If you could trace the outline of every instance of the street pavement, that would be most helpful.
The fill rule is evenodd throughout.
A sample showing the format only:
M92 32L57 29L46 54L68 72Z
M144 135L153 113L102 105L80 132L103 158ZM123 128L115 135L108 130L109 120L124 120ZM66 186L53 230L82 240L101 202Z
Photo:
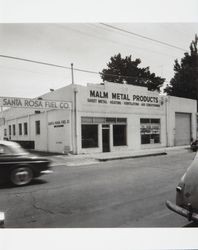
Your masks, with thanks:
M172 212L166 208L165 203L167 199L174 201L175 197L175 188L181 177L194 158L195 154L188 149L182 148L175 151L171 151L164 155L147 156L140 158L130 158L119 160L99 161L84 157L84 161L80 160L82 164L71 165L67 164L66 158L58 156L49 156L53 162L53 173L42 177L33 181L29 186L19 187L2 186L0 189L0 211L5 211L5 228L109 228L122 227L126 228L149 227L196 227L197 225L193 223L189 223L186 219ZM90 162L91 159L96 162Z

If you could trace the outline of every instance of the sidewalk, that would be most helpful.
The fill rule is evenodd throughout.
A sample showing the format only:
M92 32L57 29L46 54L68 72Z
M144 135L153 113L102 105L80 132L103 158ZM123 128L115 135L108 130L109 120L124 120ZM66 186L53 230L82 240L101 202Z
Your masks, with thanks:
M148 149L136 151L133 150L112 152L102 153L95 153L76 155L71 155L73 154L65 155L57 155L53 156L53 159L57 159L59 161L61 160L67 166L71 166L86 165L95 164L101 162L112 160L117 160L131 158L145 157L152 156L166 155L172 153L181 153L187 150L191 150L189 146L178 146L176 147L166 147L162 148Z

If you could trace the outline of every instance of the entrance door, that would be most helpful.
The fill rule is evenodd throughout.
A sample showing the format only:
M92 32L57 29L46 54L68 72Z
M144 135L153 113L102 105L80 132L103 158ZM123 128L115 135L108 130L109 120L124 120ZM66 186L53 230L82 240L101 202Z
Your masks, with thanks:
M109 125L102 125L102 146L103 152L110 152L110 138Z

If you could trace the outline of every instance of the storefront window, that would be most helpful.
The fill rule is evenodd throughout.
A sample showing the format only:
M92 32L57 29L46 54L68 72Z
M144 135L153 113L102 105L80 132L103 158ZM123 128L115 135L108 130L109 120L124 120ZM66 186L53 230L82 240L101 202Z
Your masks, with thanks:
M149 144L160 143L160 119L140 119L141 138L141 144Z
M91 124L83 124L82 127L82 148L89 148L98 147L98 125L93 124L89 125Z
M113 146L122 146L126 145L126 125L113 125Z

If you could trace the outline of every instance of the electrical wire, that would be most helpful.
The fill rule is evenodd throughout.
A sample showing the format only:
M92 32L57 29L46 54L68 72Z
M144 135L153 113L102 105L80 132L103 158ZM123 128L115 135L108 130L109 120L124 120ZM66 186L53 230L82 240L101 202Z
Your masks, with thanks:
M22 61L38 64L54 67L66 69L71 70L71 67L67 67L62 65L60 65L44 62L32 60L18 57L16 57L5 55L0 54L0 57L10 59ZM74 71L77 71L87 73L96 74L101 76L102 75L107 76L122 77L120 78L124 77L130 79L146 79L141 77L136 77L124 75L120 75L105 73L93 71L80 69L78 68L73 68Z
M187 50L171 44L169 43L168 43L155 39L145 36L138 34L134 32L129 31L115 26L104 23L99 23L102 25L118 31L119 31L135 36L151 41L167 46L177 49L182 51L187 52Z
M175 59L176 55L174 58L173 54L162 53L160 50L160 52L155 50L147 49L144 47L139 47L135 45L130 46L132 45L130 44L117 42L109 39L96 37L96 38L108 41L112 43L117 44L123 46L125 46L132 47L138 50L143 51L143 49L146 53L159 54L163 56L164 56ZM95 28L104 30L108 32L109 32L109 29L101 26L97 26L96 24L87 24L87 25L95 27ZM126 36L129 34L125 34Z

